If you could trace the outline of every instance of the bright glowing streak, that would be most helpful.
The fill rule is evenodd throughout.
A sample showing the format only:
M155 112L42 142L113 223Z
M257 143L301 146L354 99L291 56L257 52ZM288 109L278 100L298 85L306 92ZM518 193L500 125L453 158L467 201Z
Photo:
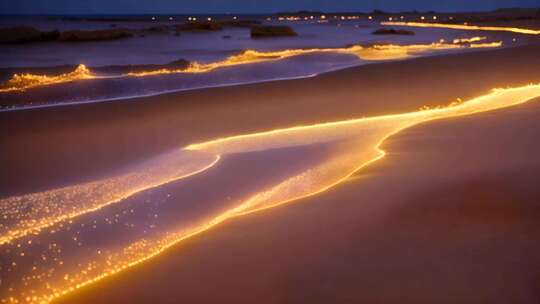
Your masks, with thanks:
M414 124L430 120L488 111L521 103L540 95L540 83L517 88L501 89L494 89L490 94L462 103L454 103L447 107L432 109L425 109L415 112L349 120L345 121L323 123L306 126L300 126L257 133L221 138L206 142L187 146L187 150L198 150L218 154L223 154L264 150L273 148L303 145L312 143L342 140L361 132L372 129L378 130L382 128Z
M463 30L468 30L491 31L501 31L532 35L540 35L540 30L526 29L522 28L508 27L484 26L453 24L432 23L414 22L381 22L382 25L397 26L419 27L430 28L443 28Z
M454 103L450 106L441 108L422 110L414 112L308 125L222 138L186 147L187 150L199 150L218 154L255 151L308 144L316 142L336 143L337 147L335 155L326 161L254 195L237 206L222 213L191 230L172 234L160 242L149 252L136 259L124 261L103 273L67 287L53 294L40 296L37 300L47 302L106 277L154 257L175 244L209 229L231 218L263 210L311 196L327 190L340 183L362 168L384 157L385 152L380 149L381 144L389 137L407 128L428 121L472 114L518 105L540 96L540 83L516 88L496 89L486 95L461 103Z
M205 73L219 68L247 64L274 61L296 56L315 53L327 53L331 52L355 55L363 60L390 60L406 58L415 55L430 51L446 50L462 48L466 47L442 43L433 43L431 44L397 45L375 45L368 47L357 45L345 48L323 48L301 49L294 49L278 51L272 51L264 52L252 50L248 50L236 55L231 56L222 61L212 63L204 64L196 62L184 69L162 69L151 71L137 72L127 74L130 76L135 76L139 77L153 75L183 73Z
M27 74L20 75L16 74L9 80L4 85L0 86L0 92L24 91L28 89L86 79L103 78L144 77L149 76L184 73L205 73L220 68L279 60L291 57L315 53L338 53L356 55L359 59L370 61L403 59L428 52L480 47L473 44L468 45L445 43L443 41L429 44L397 45L374 45L369 47L365 47L358 45L345 48L328 48L294 49L278 51L272 51L264 52L252 50L247 50L239 54L231 56L221 61L210 63L203 63L193 62L186 68L173 69L167 68L108 76L98 76L94 74L85 66L81 64L72 72L54 76ZM483 44L481 47L500 47L502 43Z
M1 87L0 88L0 93L2 92L19 91L36 87L69 82L77 80L88 79L94 78L94 76L86 66L80 63L74 71L54 76L41 75L29 74L16 74Z
M499 47L502 45L502 41L499 41L498 42L482 43L472 44L471 43L470 48L494 48Z
M10 225L0 225L0 245L42 230L57 223L75 218L86 213L93 212L111 204L116 203L139 192L181 179L192 176L207 170L215 165L219 160L221 156L195 155L186 154L183 150L158 158L146 165L151 168L142 168L123 175L98 181L41 192L6 198L0 200L0 213L4 219L14 223Z
M486 37L471 37L473 38L468 38L454 39L453 42L455 44L471 43L485 40L488 38Z

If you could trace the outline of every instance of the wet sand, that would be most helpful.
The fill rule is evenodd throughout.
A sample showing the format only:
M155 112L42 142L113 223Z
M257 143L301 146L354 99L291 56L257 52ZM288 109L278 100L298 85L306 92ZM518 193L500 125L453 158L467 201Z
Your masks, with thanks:
M537 303L540 298L538 287L540 276L540 247L537 241L540 236L540 191L537 186L537 178L540 174L540 160L536 157L540 153L539 132L540 99L524 105L487 113L426 123L401 132L387 140L381 147L388 152L385 158L360 171L340 185L316 196L264 211L230 220L207 232L185 241L152 260L60 299L59 303L207 303L218 302L251 303L359 303Z
M378 64L373 64L322 75L313 78L191 91L137 99L0 113L0 143L3 149L0 158L3 167L0 173L0 197L44 190L101 178L132 164L142 161L153 155L192 143L220 137L325 121L335 121L366 116L413 111L424 105L446 105L458 98L465 99L484 94L494 87L517 86L533 82L540 82L540 75L537 71L540 66L539 46L522 47L455 55L449 55Z

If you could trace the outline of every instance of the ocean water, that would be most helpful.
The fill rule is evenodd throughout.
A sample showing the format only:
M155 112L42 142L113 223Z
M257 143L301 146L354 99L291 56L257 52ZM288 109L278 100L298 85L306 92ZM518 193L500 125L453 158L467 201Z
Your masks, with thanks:
M450 42L458 38L468 38L480 35L486 37L485 42L503 41L503 46L515 45L519 43L511 33L482 33L457 30L425 28L413 28L414 36L390 35L378 36L371 33L381 27L378 21L358 20L332 21L324 23L313 21L290 22L274 21L263 23L273 25L289 25L299 34L295 37L281 37L262 39L251 39L248 28L225 27L222 31L206 32L182 32L180 36L169 34L155 34L113 41L73 43L50 42L10 45L0 45L0 78L4 83L16 73L24 72L28 68L39 67L42 75L54 74L54 67L69 65L71 70L82 63L90 69L143 64L164 64L181 59L204 64L219 62L247 50L266 52L305 49L339 49L354 45L392 44L399 45L427 45L441 41ZM368 59L339 52L317 52L262 62L229 66L201 73L179 73L141 77L116 77L121 75L101 75L110 77L48 85L46 89L38 87L14 92L0 93L0 106L4 109L10 109L14 107L101 101L152 95L175 91L314 76L323 73L368 63L453 52L470 51L465 48L448 50L424 50L405 57ZM30 25L43 30L97 29L110 28L114 24L119 28L145 28L165 23L155 22L70 21L41 18L12 18L0 20L0 26Z
M88 66L125 65L130 64L166 63L179 59L206 62L217 61L237 52L248 49L264 51L305 48L337 48L352 44L365 43L398 43L402 44L429 43L443 39L452 39L463 34L441 29L418 29L415 36L375 36L370 33L380 27L377 22L359 21L351 21L326 23L306 22L265 22L274 25L289 25L298 33L297 37L262 39L251 39L249 28L226 27L222 31L206 32L182 32L180 36L169 34L157 34L112 41L84 43L60 43L56 42L16 45L0 45L0 51L3 55L0 59L0 68L11 67L41 67L71 64L84 64ZM42 30L97 29L111 29L111 22L68 22L42 20L26 23ZM116 23L118 28L143 28L163 24L157 23L124 22ZM229 39L223 39L227 35L232 37Z

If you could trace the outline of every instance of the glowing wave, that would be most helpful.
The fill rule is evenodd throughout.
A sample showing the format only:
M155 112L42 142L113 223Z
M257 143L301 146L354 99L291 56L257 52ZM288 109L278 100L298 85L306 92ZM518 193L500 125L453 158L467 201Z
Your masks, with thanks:
M186 151L179 150L157 158L142 165L138 168L126 174L102 180L47 191L0 199L0 245L12 241L30 234L35 234L46 228L89 212L93 212L110 204L118 202L136 193L176 180L189 177L206 170L214 165L219 160L219 156L215 156L202 153L190 153Z
M1 87L0 88L0 92L22 91L27 89L44 86L86 79L91 79L95 77L86 66L80 63L75 70L71 72L53 76L30 74L16 74Z
M381 22L382 25L395 26L421 27L428 28L443 28L464 30L495 31L500 31L517 33L531 35L540 35L540 30L526 29L522 28L508 27L486 26L481 26L461 24L450 24L434 23L412 22Z
M108 76L99 76L92 72L85 66L81 64L72 72L54 76L27 74L16 74L9 80L4 85L0 86L0 93L4 92L23 91L33 88L87 79L104 78L139 77L184 73L205 73L219 68L279 60L296 56L314 53L327 53L331 52L355 55L362 60L393 60L406 58L428 52L468 48L486 47L493 48L500 47L503 42L496 42L488 44L480 44L476 45L472 43L466 45L462 43L448 43L442 41L429 44L397 45L390 44L386 45L380 44L367 47L357 45L345 48L328 48L296 49L277 51L270 51L266 52L251 50L247 50L239 54L231 56L221 61L210 63L203 63L193 62L188 67L175 69L167 68Z
M485 40L488 38L486 37L472 37L470 38L462 38L454 39L453 42L455 44L471 43Z
M47 303L61 296L151 258L180 241L202 232L230 218L241 215L269 208L320 193L343 181L360 169L384 156L384 152L379 147L384 140L392 135L417 124L432 120L472 114L499 109L520 104L540 96L540 83L516 88L496 89L486 95L461 103L454 103L447 107L431 109L423 109L415 112L301 126L222 138L187 146L184 151L202 152L211 154L217 157L231 153L260 151L279 148L309 145L316 143L330 143L334 145L333 153L331 157L308 169L289 177L275 185L262 190L243 201L239 201L236 206L187 230L173 231L154 239L142 239L114 253L110 253L103 262L94 261L81 271L64 275L64 280L47 282L47 287L29 298L28 302L39 303ZM27 284L33 277L29 276Z

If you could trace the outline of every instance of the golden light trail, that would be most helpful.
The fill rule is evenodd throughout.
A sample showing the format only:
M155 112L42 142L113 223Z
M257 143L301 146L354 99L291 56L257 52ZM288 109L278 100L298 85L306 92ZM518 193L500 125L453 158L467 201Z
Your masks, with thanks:
M44 286L29 297L28 288L17 289L3 299L5 303L27 302L32 303L47 303L57 298L154 257L175 244L209 229L230 218L270 208L323 192L344 181L360 169L384 156L384 152L379 148L385 139L405 129L428 121L485 112L521 104L540 96L540 83L516 88L496 89L486 95L461 103L455 103L450 106L401 114L396 114L294 127L222 138L187 146L184 151L209 153L217 158L223 155L240 152L245 153L320 143L332 144L333 148L331 157L325 159L318 164L295 174L274 185L261 190L244 200L239 201L236 206L190 228L179 231L172 231L153 239L145 238L115 252L107 252L107 258L101 258L101 253L96 254L95 259L68 273L55 274L64 278L55 280L33 274L26 277L25 284L36 281ZM8 297L14 297L11 302Z
M139 77L164 74L189 73L205 73L220 68L240 65L280 60L291 57L315 53L340 53L356 55L363 60L391 60L400 59L430 51L445 50L463 48L460 46L438 42L430 44L396 45L390 44L381 44L368 47L357 45L345 48L323 48L301 49L293 49L278 51L270 51L264 52L252 50L247 50L237 55L230 56L223 61L205 64L201 63L193 63L185 69L163 69L148 71L129 73L126 75Z
M32 88L68 82L85 79L91 79L95 77L86 66L80 63L75 70L71 72L53 76L30 74L16 74L12 76L13 77L0 87L0 93L5 92L20 91Z
M502 44L502 42L498 41L500 42L479 43L475 44L471 44L469 47L474 49L477 48L493 48L500 47Z
M111 204L116 203L139 192L177 180L189 177L202 172L214 166L219 160L219 156L189 153L179 150L158 158L128 173L98 181L41 192L0 199L0 214L3 218L0 222L0 245L10 242L30 234L35 234L46 228L81 215L98 210Z
M381 25L396 26L418 27L429 28L442 28L463 30L480 31L486 31L509 32L531 35L540 35L540 30L527 29L523 28L509 27L485 26L468 25L454 24L432 23L418 22L381 22Z
M473 37L471 38L462 38L454 39L453 42L454 44L471 43L485 40L488 38L486 37Z
M294 49L278 51L264 51L247 50L239 54L231 56L221 61L209 63L192 62L187 68L174 69L166 68L108 76L99 76L92 72L85 66L81 64L72 72L54 76L27 74L16 74L0 87L0 93L11 92L21 92L33 88L87 79L104 78L139 77L185 73L206 73L221 68L256 63L280 60L291 57L315 53L336 53L356 55L361 60L371 61L403 59L430 52L481 47L497 48L501 46L503 42L496 42L488 44L467 44L447 43L441 41L429 44L396 45L392 44L377 44L370 46L355 45L347 48L328 48Z

